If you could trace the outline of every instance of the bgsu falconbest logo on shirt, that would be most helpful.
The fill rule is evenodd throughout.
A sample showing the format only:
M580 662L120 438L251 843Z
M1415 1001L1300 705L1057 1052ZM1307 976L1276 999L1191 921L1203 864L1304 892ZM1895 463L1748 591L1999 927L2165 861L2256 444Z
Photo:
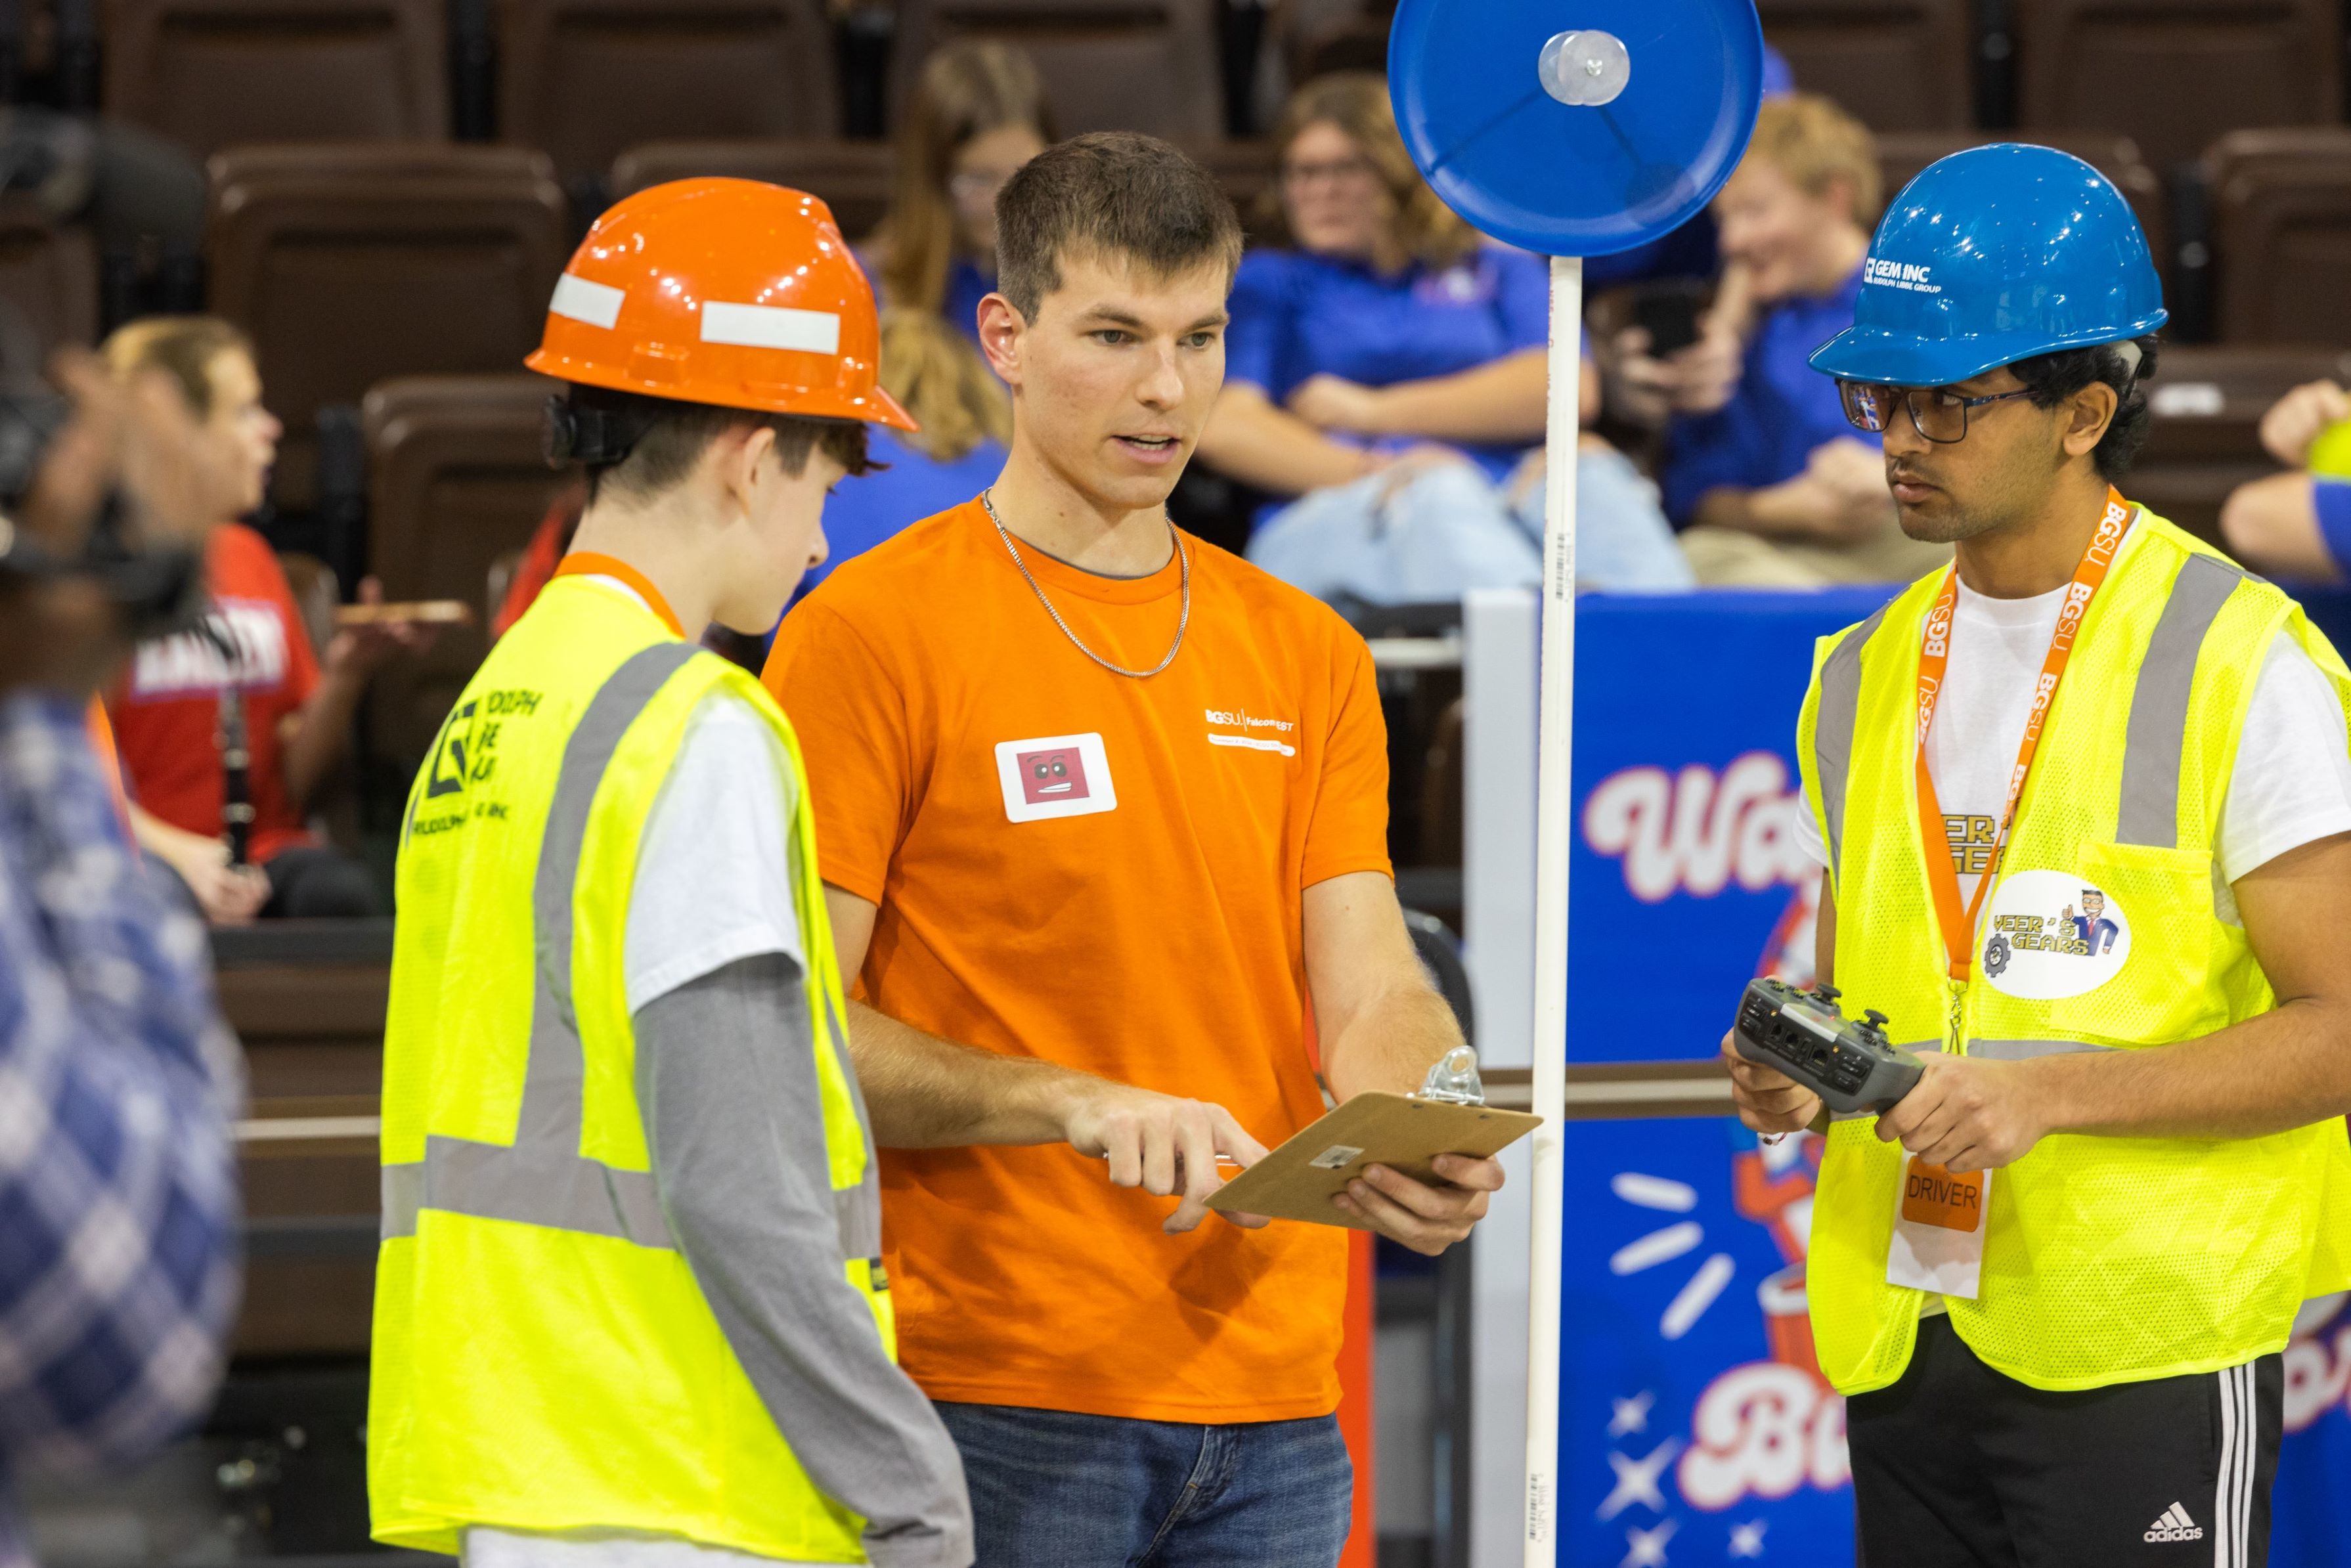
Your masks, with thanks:
M994 747L1008 820L1015 823L1111 811L1118 804L1105 747L1099 732L1000 742Z
M1995 889L1981 931L1980 962L1986 981L2002 993L2023 999L2053 1000L2082 995L2099 987L2119 971L2130 953L2131 935L2128 917L2105 891L2071 873L2041 870L2015 873Z

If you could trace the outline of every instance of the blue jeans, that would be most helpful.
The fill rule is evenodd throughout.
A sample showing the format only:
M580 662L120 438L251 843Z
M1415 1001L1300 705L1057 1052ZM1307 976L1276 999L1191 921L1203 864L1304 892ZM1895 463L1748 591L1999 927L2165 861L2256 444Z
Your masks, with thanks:
M940 1402L935 1406L960 1452L975 1517L978 1568L1328 1568L1336 1563L1350 1532L1353 1470L1335 1416L1210 1427L995 1406Z
M1253 564L1321 599L1350 596L1375 604L1458 600L1470 588L1537 587L1541 580L1544 492L1540 482L1518 486L1514 496L1467 462L1427 469L1395 487L1381 475L1311 493L1261 520L1246 550ZM1577 465L1577 586L1617 591L1675 591L1695 587L1694 577L1660 508L1656 487L1619 452L1598 445L1581 452Z

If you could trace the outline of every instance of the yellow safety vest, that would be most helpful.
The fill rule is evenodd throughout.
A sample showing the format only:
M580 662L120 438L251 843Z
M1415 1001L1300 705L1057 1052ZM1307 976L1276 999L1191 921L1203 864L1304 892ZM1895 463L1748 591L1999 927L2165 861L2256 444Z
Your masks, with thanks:
M589 1528L649 1531L792 1561L863 1562L861 1519L818 1490L753 1388L667 1228L655 1192L632 1075L635 1042L624 992L623 938L641 834L697 705L725 687L770 724L794 768L795 888L831 1173L851 1282L865 1294L894 1354L893 1324L882 1273L874 1161L835 1037L845 1018L796 737L759 684L726 662L679 642L653 614L602 584L561 577L496 647L459 698L410 795L397 876L399 915L386 1034L382 1120L383 1230L376 1287L368 1444L373 1535L390 1544L454 1553L469 1524L541 1532Z
M2089 609L2053 706L1977 941L1975 978L1951 982L1923 859L1914 770L1916 685L1922 625L1942 576L1925 577L1865 622L1820 642L1798 734L1803 786L1829 852L1837 914L1834 972L1849 1008L1882 1009L1891 1039L1918 1049L2013 1059L2081 1051L2160 1049L2261 1015L2276 1000L2242 931L2215 913L2214 843L2248 703L2273 634L2290 635L2330 678L2351 713L2351 672L2287 595L2142 509L2126 549ZM2351 1144L2341 1118L2271 1136L2230 1140L2053 1134L1992 1179L1979 1299L1947 1301L1954 1329L1980 1359L2034 1387L2061 1391L2220 1369L2283 1348L2301 1301L2351 1284ZM1832 1124L1820 1178L1807 1265L1811 1315L1823 1374L1846 1395L1890 1385L1909 1364L1923 1293L1885 1280L1905 1155L1864 1115ZM2113 974L2083 993L2036 1001L1999 989L1985 956L2003 886L2034 871L2100 891L2128 920L2129 943ZM2014 917L2017 944L2041 945L2032 917Z

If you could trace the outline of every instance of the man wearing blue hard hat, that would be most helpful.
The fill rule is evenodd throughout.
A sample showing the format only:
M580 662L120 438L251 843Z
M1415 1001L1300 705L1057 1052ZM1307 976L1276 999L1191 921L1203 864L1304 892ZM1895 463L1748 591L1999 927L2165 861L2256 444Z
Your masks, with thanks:
M1942 160L1899 195L1874 237L1855 324L1815 353L1857 428L1883 434L1887 477L1906 533L1955 546L1955 562L1820 646L1799 727L1808 847L1824 869L1817 969L1925 1061L1917 1084L1883 1113L1830 1119L1811 1090L1727 1051L1744 1120L1762 1132L1826 1131L1808 1267L1821 1370L1846 1396L1864 1560L1921 1568L1943 1565L2264 1562L2283 1391L2280 1354L2305 1301L2351 1286L2351 672L2291 599L2116 490L2143 434L2162 302L2144 237L2119 193L2085 163L2044 148L1999 146Z

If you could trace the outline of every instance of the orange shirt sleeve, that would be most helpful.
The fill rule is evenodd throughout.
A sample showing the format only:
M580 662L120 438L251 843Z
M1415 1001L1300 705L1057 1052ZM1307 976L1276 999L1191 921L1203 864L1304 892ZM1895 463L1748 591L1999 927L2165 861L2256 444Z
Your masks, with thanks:
M1370 650L1352 631L1340 631L1332 637L1332 721L1308 829L1301 876L1301 888L1346 873L1372 871L1393 876L1387 846L1389 779L1386 734Z
M912 820L917 773L905 694L892 670L842 615L820 601L810 599L785 616L763 674L764 683L781 706L798 734L805 760L823 880L877 904L881 904L888 871Z
M128 789L110 719L101 699L94 696L89 702L86 716L86 724L92 747L99 761L120 822L128 838L131 831Z

